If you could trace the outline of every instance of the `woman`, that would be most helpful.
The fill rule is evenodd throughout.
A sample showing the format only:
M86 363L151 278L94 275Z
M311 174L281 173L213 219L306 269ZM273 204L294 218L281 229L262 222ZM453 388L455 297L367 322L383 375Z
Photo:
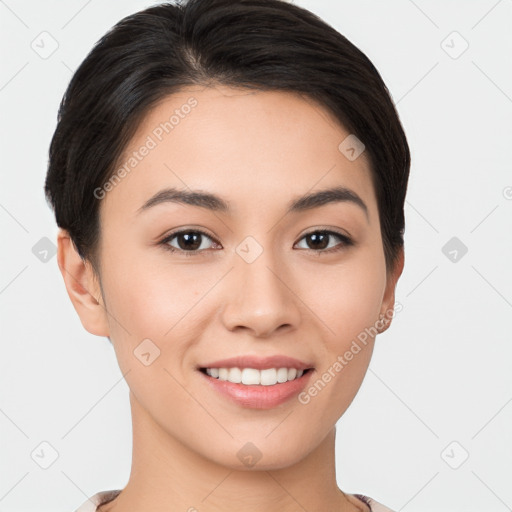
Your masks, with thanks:
M60 107L58 124L51 145L45 192L59 225L58 262L70 298L87 332L110 339L130 391L133 434L132 469L126 488L98 492L77 509L81 512L158 511L390 511L366 495L343 492L337 485L335 471L335 426L358 392L370 361L376 335L389 327L395 310L395 286L403 268L404 203L410 164L409 148L399 118L382 79L367 57L343 36L307 10L279 0L191 0L186 3L157 5L121 20L95 46L73 76Z

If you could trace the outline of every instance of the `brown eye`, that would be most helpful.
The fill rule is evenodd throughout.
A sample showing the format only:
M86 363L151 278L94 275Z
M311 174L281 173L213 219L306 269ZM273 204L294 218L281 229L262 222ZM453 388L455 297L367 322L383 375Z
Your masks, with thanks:
M318 230L307 234L300 240L306 240L307 249L319 252L333 252L353 244L352 240L343 234L337 232L325 230ZM330 245L333 238L337 238L341 243Z
M198 230L184 230L175 232L166 237L161 243L164 247L172 252L182 252L187 255L193 255L194 253L198 253L208 248L208 243L205 244L205 238L212 241L213 239L208 235L202 231ZM171 244L173 241L176 245Z

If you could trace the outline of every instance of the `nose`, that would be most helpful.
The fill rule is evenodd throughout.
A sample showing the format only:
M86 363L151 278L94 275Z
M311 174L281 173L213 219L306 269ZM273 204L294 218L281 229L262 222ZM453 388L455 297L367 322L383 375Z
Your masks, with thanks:
M271 250L264 250L256 260L249 263L235 254L235 268L230 273L225 291L226 295L225 305L221 315L223 324L229 331L242 330L248 330L254 337L267 338L279 330L283 332L296 329L299 325L301 318L299 307L300 298L294 293L293 278L282 262L276 267L277 262L273 259Z

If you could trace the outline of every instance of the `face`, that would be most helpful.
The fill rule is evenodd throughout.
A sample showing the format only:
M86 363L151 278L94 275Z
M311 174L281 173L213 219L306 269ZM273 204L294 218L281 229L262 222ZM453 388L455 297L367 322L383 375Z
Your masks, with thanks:
M359 389L370 361L378 315L393 309L396 277L386 272L377 204L366 153L350 160L338 146L350 134L316 102L287 92L257 92L222 87L190 88L166 98L146 116L117 168L127 164L117 183L112 182L100 205L101 232L100 255L105 324L133 398L162 432L207 459L228 467L241 468L240 448L250 441L263 456L257 468L279 468L300 460L320 444L350 404ZM297 359L312 369L304 374L299 388L282 383L266 386L267 400L252 396L235 399L224 394L201 369L219 360L242 356L264 357L282 355ZM214 195L218 198L181 202L164 196L148 201L165 189ZM297 202L301 197L336 188L351 193L317 196L317 201ZM281 401L275 398L277 386L291 388L291 396Z

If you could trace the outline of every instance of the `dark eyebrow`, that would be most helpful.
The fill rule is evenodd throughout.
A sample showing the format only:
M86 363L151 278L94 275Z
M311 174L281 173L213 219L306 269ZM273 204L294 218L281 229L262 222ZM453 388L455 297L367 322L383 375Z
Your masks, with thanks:
M288 212L299 212L322 206L330 203L341 202L350 202L360 207L364 212L368 220L368 208L360 196L350 189L340 186L307 194L291 202L288 209Z
M228 202L216 195L209 193L199 191L183 190L179 190L175 188L167 188L158 192L150 198L138 209L137 213L148 209L161 203L172 202L180 204L186 204L224 213L229 213L230 209ZM288 206L287 213L295 213L305 211L332 203L339 202L350 202L357 205L364 211L368 219L368 208L361 198L353 191L345 187L340 186L307 194L291 201Z
M167 188L159 191L145 202L137 211L137 213L148 209L162 203L171 202L181 204L186 204L224 213L228 213L230 209L228 203L216 195L199 191L181 190L173 188Z

